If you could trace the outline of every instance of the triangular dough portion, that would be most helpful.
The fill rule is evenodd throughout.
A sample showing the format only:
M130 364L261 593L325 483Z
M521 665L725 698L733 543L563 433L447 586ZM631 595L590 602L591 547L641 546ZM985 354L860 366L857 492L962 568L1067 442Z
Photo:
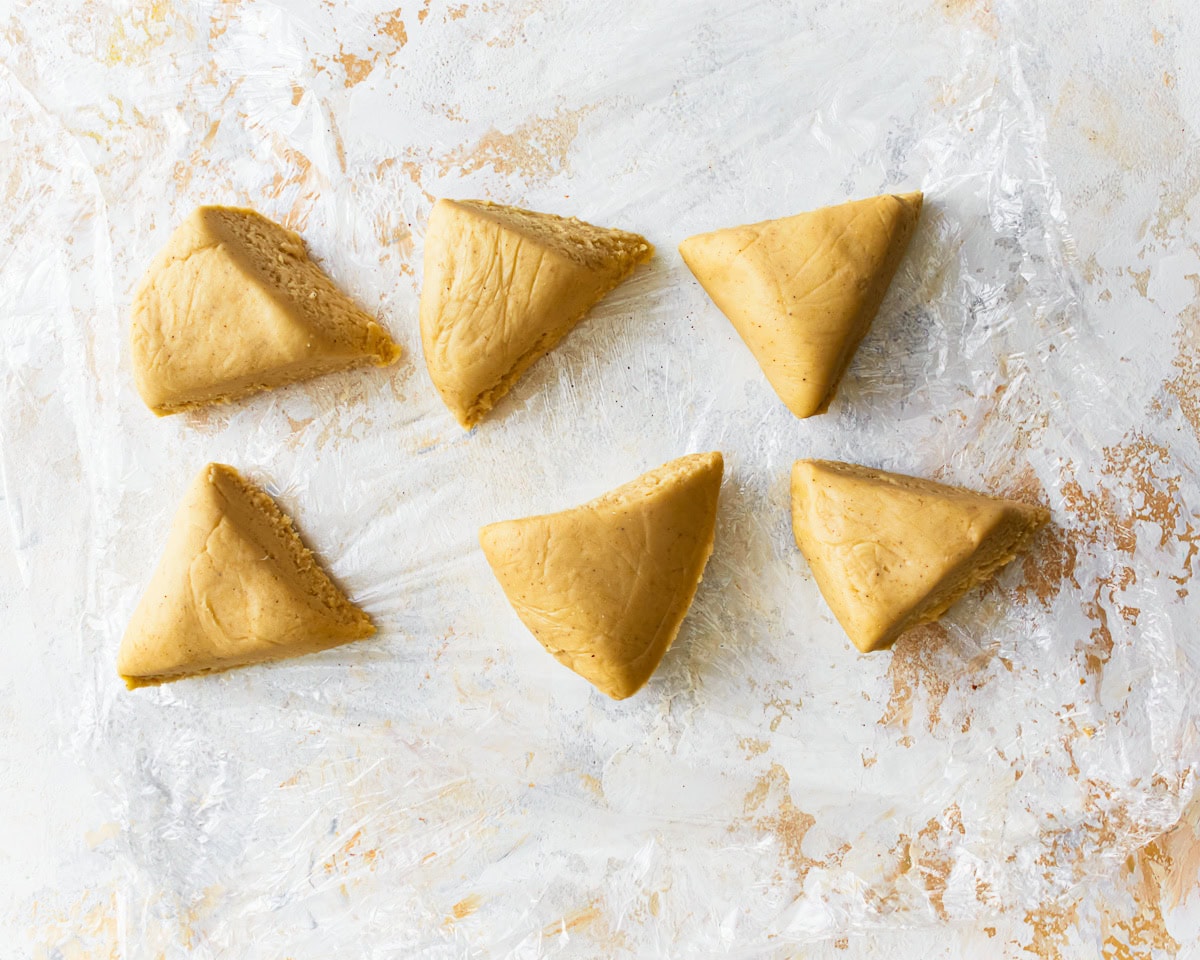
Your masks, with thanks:
M796 542L809 563L818 586L840 624L861 652L890 648L899 635L914 626L937 619L968 590L992 577L1021 551L1036 531L1049 520L1049 512L1041 507L971 492L965 489L845 463L803 459L794 465L791 482L793 530Z
M873 197L794 216L697 235L684 240L678 248L686 264L753 353L775 391L796 417L805 418L825 412L860 341L866 335L909 243L922 207L922 193Z
M338 370L368 364L387 366L400 356L400 349L373 319L355 305L309 257L302 237L249 209L201 205L174 232L141 281L134 298L131 344L137 387L147 407L160 416L211 403L230 401L252 393Z
M558 513L492 524L481 529L480 539L486 558L519 618L554 657L614 699L628 698L644 685L673 641L690 606L712 548L724 459L715 451L676 459L586 504Z
M653 246L637 234L594 226L578 220L479 201L441 199L435 204L427 227L420 320L423 348L430 377L448 408L465 428L471 428L507 392L528 367L552 349L600 299L653 254Z
M129 623L118 656L118 670L130 688L259 662L314 652L373 635L376 630L368 617L348 600L301 541L290 520L267 494L243 478L230 466L213 463L204 468L193 483L175 517L161 561Z

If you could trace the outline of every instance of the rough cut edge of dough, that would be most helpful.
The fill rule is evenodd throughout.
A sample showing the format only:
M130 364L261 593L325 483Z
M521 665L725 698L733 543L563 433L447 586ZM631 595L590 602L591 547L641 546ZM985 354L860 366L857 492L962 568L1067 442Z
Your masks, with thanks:
M1021 553L1036 534L1049 521L1049 512L1043 508L1014 502L1004 520L966 561L914 610L876 644L863 652L874 652L890 649L904 633L918 626L935 621L968 592L991 579Z
M301 236L251 209L213 206L203 209L213 231L221 235L222 242L243 267L254 274L272 297L303 319L312 328L320 332L329 342L341 344L361 353L363 361L385 367L399 358L400 349L377 321L353 301L312 258Z
M504 229L523 234L541 244L552 247L569 259L590 269L606 268L615 262L624 274L638 264L647 260L654 254L654 247L641 235L617 228L603 227L576 218L493 203L489 201L443 199L443 203L492 221Z

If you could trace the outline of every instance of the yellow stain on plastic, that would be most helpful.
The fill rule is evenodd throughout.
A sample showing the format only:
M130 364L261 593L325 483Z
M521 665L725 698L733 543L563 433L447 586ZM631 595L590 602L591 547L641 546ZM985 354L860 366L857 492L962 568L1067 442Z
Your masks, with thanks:
M596 106L588 105L575 109L561 107L549 116L532 116L506 133L493 126L474 145L457 147L436 159L440 175L445 176L455 170L463 177L488 167L501 175L517 175L530 182L545 182L569 167L569 152L584 119Z
M381 14L376 18L377 31L391 38L398 48L407 44L408 40L407 30L402 17L402 9L398 8Z
M49 911L41 907L37 901L32 904L30 934L37 942L32 954L33 960L86 960L118 958L120 949L117 896L115 892L103 898L96 897L90 891L64 909Z
M107 65L134 64L144 60L152 49L164 42L170 32L165 26L167 15L171 8L168 0L154 0L147 7L130 11L127 15L118 19L110 36L104 60Z
M121 831L120 825L114 821L109 821L94 829L84 833L84 840L90 849L95 849L105 842L120 835Z
M482 898L477 894L471 894L454 904L451 908L451 914L445 918L445 925L450 926L476 912L482 903Z

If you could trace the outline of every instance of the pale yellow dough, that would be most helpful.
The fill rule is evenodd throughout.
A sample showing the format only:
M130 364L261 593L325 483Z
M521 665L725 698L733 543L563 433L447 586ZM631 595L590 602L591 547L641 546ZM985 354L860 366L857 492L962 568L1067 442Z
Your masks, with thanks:
M204 468L193 483L175 517L162 558L126 630L118 656L118 671L130 688L259 662L314 652L373 635L375 630L368 616L348 601L301 541L290 520L267 494L246 480L233 467L213 463Z
M591 225L578 220L479 201L440 199L432 210L426 236L420 318L423 348L430 377L446 405L465 429L474 426L514 384L527 368L553 348L600 299L653 254L653 247L640 235Z
M159 416L214 402L227 402L257 391L364 364L387 365L398 359L401 350L375 321L342 293L308 255L302 238L252 210L202 205L176 229L143 278L134 296L131 345L137 388L147 406Z
M793 414L802 419L825 412L857 347L869 329L912 236L923 203L921 192L874 197L784 218L697 235L684 240L678 248L686 264L753 353L772 387Z
M1033 534L1050 520L1045 508L976 493L964 489L850 464L820 460L801 460L794 465L791 481L793 532L826 601L851 640L864 653L888 648L909 628L938 618L967 591L992 577L1024 548Z
M693 599L712 548L724 459L715 451L676 459L584 505L558 513L492 524L481 529L480 539L486 558L515 611L531 632L554 657L614 699L630 697L646 683L675 637Z

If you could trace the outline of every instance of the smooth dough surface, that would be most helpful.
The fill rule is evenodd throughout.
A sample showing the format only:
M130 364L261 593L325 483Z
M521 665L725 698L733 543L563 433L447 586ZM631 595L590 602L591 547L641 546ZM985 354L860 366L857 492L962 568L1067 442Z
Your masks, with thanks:
M688 267L749 347L776 393L796 417L805 418L825 412L858 345L868 331L908 245L923 205L921 192L873 197L783 218L696 235L683 241L678 248Z
M581 506L557 513L492 524L481 529L480 541L489 564L520 619L554 657L614 699L628 698L645 684L672 643L691 604L712 549L723 462L720 452L678 458Z
M268 660L314 652L375 634L370 618L348 600L301 541L290 520L266 493L242 477L233 467L214 463L205 467L192 484L173 521L162 558L129 623L118 654L118 671L131 688Z
M594 226L583 221L479 201L439 199L431 212L426 237L420 319L423 349L431 379L448 408L465 429L474 426L514 384L530 365L550 351L584 316L592 306L653 254L653 247L638 234Z
M300 236L249 209L202 205L176 229L139 284L133 303L131 346L137 388L147 406L160 417L208 403L227 402L254 392L364 364L387 365L399 358L400 349L374 319L357 307L310 258Z
M910 627L937 619L968 590L989 579L1016 556L1050 517L1043 507L983 495L965 489L845 463L803 459L794 464L791 481L793 532L826 601L851 640L863 653L887 648Z

